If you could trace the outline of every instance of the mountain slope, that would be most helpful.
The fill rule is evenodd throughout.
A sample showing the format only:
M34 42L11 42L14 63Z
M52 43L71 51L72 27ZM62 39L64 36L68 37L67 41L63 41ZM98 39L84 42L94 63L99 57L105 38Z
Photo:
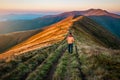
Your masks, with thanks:
M57 23L47 27L45 27L43 31L33 36L27 40L15 46L6 52L0 55L0 58L3 58L8 57L12 55L18 55L24 52L32 50L46 46L47 46L60 41L64 39L65 35L66 35L69 28L72 24L72 20L73 16L71 16Z
M117 44L120 44L120 40L116 40L119 42L117 43L115 38L107 31L96 25L99 25L94 23L84 23L86 22L85 20L89 21L87 22L93 22L88 20L91 20L87 18L86 17L83 21L79 21L74 24L71 30L74 35L76 41L75 44L75 48L74 52L77 54L73 54L79 57L77 58L79 63L78 63L80 67L79 66L80 71L73 72L71 72L77 76L77 79L88 80L95 80L93 79L100 80L119 80L119 73L120 67L119 69L120 64L119 60L120 56L120 46ZM69 60L73 57L73 55L67 60L71 62L67 62L72 66L74 65L77 66L77 63L71 64L69 63L73 63ZM118 50L115 50L111 48L103 48L106 46L110 46L114 48L116 45L116 48L119 47ZM57 69L57 70L62 69L58 65L59 69ZM57 75L57 78L59 80L59 75ZM65 75L63 79L64 80L66 80ZM63 70L61 70L58 72L57 74ZM88 26L86 26L85 28L85 25L90 25ZM109 45L111 44L116 44L114 45ZM72 80L73 80L76 78L74 77ZM80 74L80 76L76 75L79 74ZM68 66L67 70L68 72L68 68L69 68ZM93 27L90 26L91 24ZM104 47L100 46L103 45ZM92 30L89 29L92 28ZM106 42L107 40L107 44ZM69 73L68 75L70 75ZM69 78L68 80L70 80ZM84 25L84 28L83 26ZM63 65L64 67L64 64ZM69 70L70 72L70 69ZM78 73L79 72L81 73Z
M119 76L120 76L119 72L120 70L119 66L120 66L119 62L120 56L120 45L119 41L117 44L118 39L111 34L111 33L95 22L87 17L81 16L75 18L71 16L62 21L55 24L47 27L41 32L33 36L27 40L20 44L12 48L7 52L12 50L16 51L10 53L14 55L10 55L9 53L3 53L4 56L0 55L1 58L1 56L5 58L5 54L6 54L6 59L1 62L0 63L0 79L3 80L95 80L93 79L100 80L119 80ZM73 48L73 52L72 54L68 53L67 48L67 43L65 39L64 39L69 30L73 35L75 39L75 42ZM21 53L21 46L23 49L23 53ZM115 50L111 48L118 48L118 50ZM37 44L35 43L41 43L39 44L35 45ZM42 40L44 41L46 42L42 42Z
M120 18L115 18L108 16L90 16L90 18L97 22L99 24L103 26L114 34L120 38Z
M42 30L38 29L37 30L33 30L25 31L17 32L6 34L0 35L0 52L2 52L17 44L18 44L23 41L32 36L35 34L36 34Z
M84 31L84 34L88 34L84 36L89 36L92 41L96 42L96 43L105 47L113 48L115 49L119 49L120 47L120 40L118 39L111 33L101 26L96 23L92 20L88 18L82 16L74 18L75 17L71 16L57 23L47 27L45 27L43 31L33 36L27 40L11 48L11 49L0 55L0 58L3 58L8 57L14 55L18 55L25 52L39 48L50 45L54 43L58 42L64 39L70 27L73 26L78 25L74 28L77 28L79 26L82 30L83 33Z
M120 40L114 36L111 32L108 31L103 27L99 25L91 19L87 18L88 17L83 17L83 19L76 22L75 22L73 26L75 25L76 27L74 28L77 28L79 26L82 30L82 31L86 32L89 36L91 36L93 41L99 41L96 43L100 43L106 45L108 47L110 47L116 49L120 49Z

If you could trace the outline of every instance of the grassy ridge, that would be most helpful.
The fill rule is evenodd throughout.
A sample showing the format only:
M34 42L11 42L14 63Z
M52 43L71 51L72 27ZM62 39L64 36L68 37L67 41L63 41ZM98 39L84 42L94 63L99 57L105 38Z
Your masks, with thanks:
M59 62L59 63L54 73L53 80L82 80L80 76L80 73L79 68L80 64L78 62L76 57L76 53L75 52L73 53L71 54L66 51L65 53ZM73 50L75 51L75 49Z
M55 51L53 50L57 48L59 43L56 44L55 44L52 46L46 47L39 50L40 49L36 50L27 52L18 56L14 56L14 57L11 61L6 63L7 62L1 63L0 67L0 71L3 73L0 73L0 76L4 75L9 72L10 72L16 68L18 66L19 66L20 63L26 62L30 59L39 54L43 53L47 53L49 56L49 53Z
M54 44L54 46L49 47L42 49L38 50L34 50L32 53L28 52L28 54L22 54L21 56L15 57L14 61L12 61L8 63L7 63L0 68L1 72L2 70L1 76L4 78L2 79L7 79L8 78L9 80L10 76L12 80L12 78L15 79L20 79L21 76L26 74L32 70L44 60L45 60L48 55L50 54L49 51L52 52L53 52L56 47L57 49L58 44ZM32 55L33 55L33 56L30 58L27 57L31 55ZM20 73L16 75L15 73L19 72L17 73ZM22 72L21 71L21 70L26 70ZM25 62L24 60L27 58L27 59ZM33 54L36 54L34 55ZM20 75L21 74L23 75ZM2 76L3 75L5 76Z
M16 69L9 73L5 75L4 75L2 79L5 80L9 80L9 79L13 80L14 79L18 80L26 74L33 70L36 66L37 68L37 64L38 65L44 61L47 56L47 53L42 54L38 55L37 55L26 62L24 63L19 64L19 65Z
M61 52L64 48L65 50L65 46L67 45L62 45L64 46L60 46L57 50L56 48L55 52L50 55L41 65L37 67L37 69L28 76L26 80L43 80L43 78L45 78L49 70L53 64L62 53ZM36 74L37 74L37 75L36 76Z
M67 71L67 67L66 67L68 64L68 54L69 53L65 52L62 57L59 61L58 66L57 64L56 71L54 73L53 80L60 80L64 79L66 71Z
M90 21L86 18L83 18L84 20L78 22L75 22L71 28L71 32L73 33L75 40L74 46L74 50L72 54L69 54L68 51L65 51L67 46L67 44L65 40L64 40L57 44L54 44L43 49L40 49L26 53L22 54L23 55L13 57L12 61L8 63L3 62L3 63L0 64L0 72L2 72L0 78L2 80L119 80L120 72L120 50L117 50L105 48L106 47L111 46L109 47L113 48L118 46L117 42L112 42L113 44L112 43L111 45L111 41L107 40L107 44L103 41L101 40L107 39L107 36L101 37L99 37L103 35L99 35L98 32L100 33L99 28L94 26L97 24ZM85 21L86 19L88 25L85 25L84 19ZM86 27L93 27L92 30ZM112 37L112 41L114 41L115 38ZM108 39L112 36L110 34ZM100 39L98 38L104 38L105 39ZM49 73L52 73L50 76ZM101 27L100 30L102 29ZM97 36L98 33L98 37Z
M102 43L98 43L96 42L98 41L93 42L91 39L92 37L88 35L86 35L84 31L83 33L82 30L80 28L76 27L73 28L74 37L76 38L76 42L78 49L79 56L78 56L81 62L81 69L84 74L85 74L86 80L119 80L120 72L119 73L120 69L119 65L120 63L120 52L118 49L118 52L114 52L114 50L108 49L103 48L100 44ZM81 30L81 33L78 31ZM99 46L97 45L99 44ZM86 38L88 39L85 39Z
M120 66L119 68L120 64L120 57L119 53L118 55L113 54L115 55L111 55L110 53L106 52L101 52L97 54L98 53L90 53L92 54L86 53L88 54L84 53L83 52L85 51L81 51L80 53L79 51L79 56L80 60L82 63L81 68L82 66L82 73L83 71L86 76L87 80L94 80L92 79L99 80L119 80L120 72L119 72L120 70Z
M85 38L86 37L88 36L89 38L90 39L96 42L97 43L99 43L105 47L115 49L120 49L120 40L110 32L108 31L103 27L97 24L97 23L90 19L86 17L83 17L83 19L75 22L73 25L72 29L75 28L82 32Z

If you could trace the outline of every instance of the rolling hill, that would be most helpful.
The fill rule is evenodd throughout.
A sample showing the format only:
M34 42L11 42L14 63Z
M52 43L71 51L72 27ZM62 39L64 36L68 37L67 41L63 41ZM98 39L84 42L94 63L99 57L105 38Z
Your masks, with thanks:
M118 37L120 38L120 18L114 18L110 16L91 16L89 17L98 23L103 26L114 34Z
M43 30L41 29L37 29L35 30L23 31L10 33L6 34L4 34L0 35L0 53L10 48L15 45L20 43L30 37L33 36L33 35L38 33L39 32Z
M11 33L11 32L22 31L31 30L41 28L52 24L58 22L63 19L65 19L63 17L59 17L55 16L57 17L46 17L38 18L31 20L19 20L5 21L1 21L0 24L0 34Z
M39 48L50 45L53 43L59 42L59 41L63 39L67 32L69 28L72 23L71 21L73 17L71 16L67 18L57 23L47 27L46 27L42 29L46 29L41 32L31 37L25 41L11 48L11 49L6 52L2 54L0 54L0 58L9 57L12 55L18 55L24 52L36 49L37 48Z
M44 28L44 30L32 36L28 39L21 43L13 47L4 53L0 54L0 79L3 80L91 80L95 79L98 80L119 80L119 76L120 76L119 72L120 70L119 66L120 52L120 40L116 37L110 32L103 27L101 26L91 19L87 17L83 16L73 17L75 16L70 16L66 18L59 22ZM75 39L74 48L73 47L74 50L72 54L68 53L67 48L66 37L69 32L73 32L72 33Z
M39 48L44 46L47 46L52 44L52 41L54 43L54 42L58 42L59 40L63 39L67 33L68 30L72 26L72 23L74 25L75 24L76 25L75 23L77 23L77 26L81 26L81 28L86 32L86 34L89 34L87 35L88 36L88 35L91 36L92 40L97 41L97 43L100 43L102 45L109 48L118 49L120 48L120 45L119 44L120 44L120 40L116 37L112 33L106 30L105 28L97 24L96 22L93 21L93 20L86 17L80 16L80 17L76 17L76 16L70 16L68 18L64 19L62 21L58 22L59 23L53 24L53 25L47 27L42 28L44 30L40 32L38 34L34 33L34 31L31 31L31 35L30 32L23 32L23 33L13 33L13 34L11 34L6 37L5 37L5 35L3 35L1 36L2 39L1 39L2 41L1 41L1 44L2 44L1 48L4 48L0 50L8 49L8 48L10 48L8 51L5 52L5 53L1 54L0 58L8 57L10 55L11 56L11 55L14 55L15 52L15 55L17 55L27 51L26 52L31 50L33 50L39 47ZM11 42L9 42L9 45L6 45L7 43L6 42L10 41L11 38ZM80 21L75 21L78 20L79 18L82 18ZM20 36L15 37L16 34L18 35L19 34ZM16 45L16 46L12 47L13 45ZM30 37L29 39L26 38ZM30 35L27 35L27 33ZM40 31L38 30L37 32ZM24 34L26 34L25 36ZM24 35L23 37L22 35ZM34 36L32 36L33 34ZM30 36L32 36L31 38ZM11 37L13 37L12 39ZM25 39L27 39L26 41ZM20 42L22 42L21 44ZM5 45L4 43L6 43ZM18 44L19 42L20 44ZM17 43L18 45L16 45ZM10 48L11 46L12 48ZM5 41L5 42L2 42ZM2 47L5 46L5 47ZM56 32L58 32L56 33ZM105 35L103 36L103 35ZM19 53L17 54L17 53ZM82 17L83 17L83 18ZM36 31L35 31L36 32ZM35 34L35 35L34 34ZM91 35L92 35L92 36ZM24 40L25 40L25 41ZM23 41L23 42L22 41Z

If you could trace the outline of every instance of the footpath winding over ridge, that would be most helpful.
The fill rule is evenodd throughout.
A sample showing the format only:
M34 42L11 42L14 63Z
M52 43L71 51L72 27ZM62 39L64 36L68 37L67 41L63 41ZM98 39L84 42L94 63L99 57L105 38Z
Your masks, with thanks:
M92 22L87 18L82 17L78 17L78 19L72 19L74 17L70 17L67 19L61 24L63 25L57 25L50 27L47 31L51 31L49 32L51 33L47 33L43 36L40 36L41 34L34 36L27 41L26 42L16 46L17 48L31 43L37 43L37 40L41 42L41 38L44 40L46 40L52 36L54 37L51 37L56 39L57 40L53 44L43 48L37 47L37 49L29 51L14 57L11 61L7 62L1 62L0 67L0 77L1 80L110 80L110 78L113 80L119 80L119 72L117 71L120 71L119 65L120 61L120 52L119 50L115 52L114 50L106 48L105 47L109 46L113 46L113 48L117 47L118 45L114 42L112 41L116 41L116 38L110 35L109 35L108 39L112 37L112 40L108 40L108 41L105 45L107 35L99 35L98 32L104 32L104 30L98 26L92 20ZM71 23L71 19L76 22L72 25L70 30L72 31L74 38L75 36L75 41L74 50L72 54L69 54L67 50L66 51L67 44L68 43L64 40ZM65 31L59 26L66 27ZM97 39L101 37L101 40ZM91 27L90 30L87 28ZM55 30L51 32L54 28ZM53 34L49 36L52 32ZM66 20L70 20L70 22L68 21ZM86 21L87 19L87 23L85 23ZM42 33L45 34L46 30L45 32ZM59 35L59 39L58 37L57 35ZM61 33L65 32L64 33L64 34ZM77 22L75 21L78 20ZM63 41L60 40L62 39Z

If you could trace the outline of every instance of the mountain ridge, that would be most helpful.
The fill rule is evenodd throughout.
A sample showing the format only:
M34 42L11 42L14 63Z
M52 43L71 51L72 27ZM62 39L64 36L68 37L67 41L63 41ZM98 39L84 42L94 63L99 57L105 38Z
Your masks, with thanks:
M11 56L16 55L16 56L22 54L22 53L37 49L38 48L44 47L60 41L64 39L68 32L71 27L72 29L72 26L76 28L80 27L79 28L79 30L82 34L83 32L82 36L83 38L83 34L84 35L88 37L88 39L92 40L92 42L99 44L101 45L99 46L103 46L109 48L118 49L120 48L119 44L120 46L120 41L117 37L113 36L113 34L102 27L92 20L86 17L82 16L81 16L74 18L74 16L69 16L68 18L64 19L63 20L59 22L49 26L45 28L44 29L43 31L37 34L36 34L23 42L13 47L9 50L4 53L0 54L0 59L4 59Z
M28 51L30 49L31 51L32 47L31 49L32 46L34 50L35 49L42 46L43 48L43 46L47 46L53 43L54 41L54 43L59 41L63 39L65 34L67 33L65 32L69 30L68 29L72 23L71 22L71 21L73 17L71 16L57 23L47 27L46 29L39 33L33 36L22 43L19 44L15 46L6 52L2 54L0 54L0 58L2 58L13 55L15 53L16 53L16 55L20 54L21 51L25 49L25 51ZM57 30L57 35L56 33ZM14 51L18 51L16 52Z
M116 18L120 18L120 15L108 12L108 11L100 9L87 9L89 10L81 11L75 11L65 12L58 15L69 16L77 15L90 16L102 16L100 15L110 16Z

